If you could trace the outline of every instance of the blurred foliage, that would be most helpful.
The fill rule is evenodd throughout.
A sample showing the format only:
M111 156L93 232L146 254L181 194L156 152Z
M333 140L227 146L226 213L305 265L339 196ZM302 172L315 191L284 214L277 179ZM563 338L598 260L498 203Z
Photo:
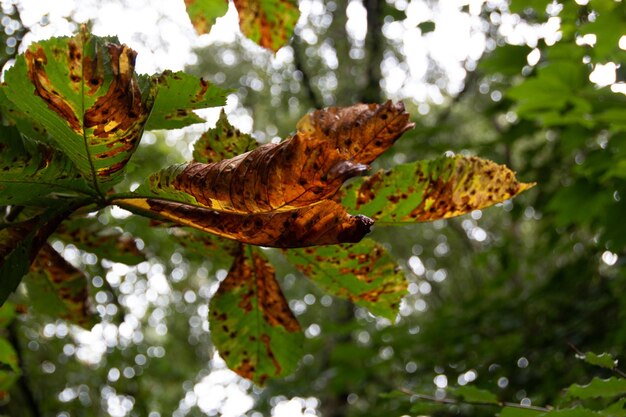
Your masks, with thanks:
M516 201L457 219L402 227L402 231L380 227L373 234L402 264L411 282L396 323L372 316L365 310L324 294L284 262L282 253L268 252L292 308L306 333L305 355L296 374L260 389L226 371L210 345L207 304L228 269L227 255L207 257L191 238L181 237L181 245L147 219L129 220L110 208L98 215L102 225L134 235L150 259L132 267L95 258L60 240L53 246L89 272L94 306L102 320L89 333L36 315L22 315L2 332L16 349L23 375L6 398L1 412L8 416L230 415L236 401L247 411L241 392L257 399L248 416L268 415L283 402L295 397L305 409L322 416L493 415L498 409L471 404L494 400L543 406L579 406L623 416L623 391L610 399L565 398L562 389L608 378L623 382L608 362L623 361L626 342L626 290L624 200L626 194L625 101L623 90L623 67L617 67L615 86L595 86L588 77L601 64L624 62L624 50L617 46L626 25L624 3L608 0L577 2L515 1L510 5L517 27L529 26L539 31L549 21L560 20L560 39L514 42L502 30L510 10L506 3L489 2L478 12L467 6L461 12L479 20L488 50L478 63L466 62L463 88L448 92L442 65L429 55L424 85L439 89L443 101L403 96L411 114L421 114L414 129L380 160L380 166L438 156L450 149L481 155L512 167L522 179L540 183ZM385 58L404 71L407 67L402 46L377 31L369 31L365 39L356 38L346 30L348 1L318 1L314 11L305 15L290 46L282 48L275 59L245 41L213 45L197 51L199 60L191 71L225 87L238 89L230 99L233 117L252 122L254 136L263 142L289 134L299 117L312 107L351 103L386 94L380 68ZM156 132L144 136L125 186L140 182L151 172L189 157L191 137ZM406 18L406 2L382 2L367 22L381 28ZM450 405L427 402L405 392L458 401ZM581 352L606 352L608 356L586 354L586 361L601 368L586 367L575 358ZM581 41L586 33L596 33L595 47ZM89 341L103 341L105 348L94 352ZM411 0L435 10L439 2ZM433 34L442 27L435 16L424 19L435 24ZM500 414L518 416L519 409L506 408ZM425 24L417 35L427 37L431 25Z

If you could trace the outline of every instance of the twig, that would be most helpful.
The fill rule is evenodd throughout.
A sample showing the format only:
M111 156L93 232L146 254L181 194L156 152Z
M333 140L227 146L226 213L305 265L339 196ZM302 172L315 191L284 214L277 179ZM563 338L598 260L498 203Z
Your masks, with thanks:
M505 402L499 402L495 403L485 402L461 401L449 398L444 398L440 399L429 395L415 393L405 388L401 388L399 391L418 399L444 404L456 405L461 404L467 404L479 406L489 406L508 407L538 411L545 412L551 411L551 408L528 405L528 406L517 403Z

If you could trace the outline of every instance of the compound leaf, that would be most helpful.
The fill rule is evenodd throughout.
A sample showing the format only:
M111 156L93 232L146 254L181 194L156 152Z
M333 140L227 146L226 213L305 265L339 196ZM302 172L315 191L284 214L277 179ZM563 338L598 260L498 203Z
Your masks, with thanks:
M302 249L291 249L286 252L287 259L327 293L349 300L357 305L367 308L372 313L387 318L393 321L397 314L400 301L406 292L407 284L404 275L392 258L385 252L382 246L369 239L365 239L356 244L327 247L318 247Z
M211 301L209 318L213 343L230 368L243 377L250 379L259 384L263 384L267 378L285 376L294 370L301 355L303 336L298 322L291 311L276 279L274 270L259 250L251 247L241 248L230 271Z
M365 179L358 179L343 189L342 204L350 209L371 217L377 222L391 223L408 222L418 222L449 218L487 207L513 197L534 185L518 182L514 174L507 167L475 157L456 156L451 158L446 157L434 160L399 165L386 172L380 171Z

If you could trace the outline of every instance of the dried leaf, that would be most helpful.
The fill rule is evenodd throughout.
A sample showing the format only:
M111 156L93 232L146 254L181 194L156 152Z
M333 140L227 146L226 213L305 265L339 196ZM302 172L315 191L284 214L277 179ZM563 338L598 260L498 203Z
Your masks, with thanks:
M194 163L175 165L154 174L132 194L137 197L168 200L225 212L240 213L260 213L276 211L287 211L315 204L335 194L345 180L365 172L369 163L391 146L396 139L412 126L402 103L394 104L388 102L383 105L370 105L360 104L344 108L332 108L316 111L302 118L298 124L297 134L279 144L266 144L248 153L215 163L208 164Z
M219 118L216 124L215 128L209 130L202 135L194 145L193 157L194 161L202 163L212 163L231 158L255 149L258 145L255 139L250 135L241 132L230 124L227 118L226 113L222 110Z
M299 17L299 12L297 0L234 0L239 15L240 23L240 27L243 34L261 46L275 52L287 43L292 34Z
M216 19L226 14L228 7L228 0L185 0L187 12L194 27L199 34L204 34L209 33Z
M32 205L47 206L61 202L60 196L68 197L93 194L94 192L69 159L61 153L44 144L22 137L15 127L0 127L0 205Z
M504 166L475 157L456 156L451 158L442 158L430 161L421 161L409 164L399 165L386 172L380 171L370 177L353 182L343 189L341 200L344 206L371 217L378 223L420 222L452 217L487 207L511 198L535 185L516 181L514 173Z
M407 284L404 275L396 264L380 245L369 239L365 239L356 244L327 247L318 247L302 249L291 249L286 251L287 259L327 293L349 300L358 305L366 308L372 313L389 319L393 321L397 314L400 301L406 293Z
M301 355L303 336L298 322L291 311L275 277L275 271L258 249L247 247L238 254L232 267L210 304L210 326L213 343L230 368L243 377L250 379L259 384L263 384L267 378L285 376L294 370Z
M244 215L218 212L211 210L178 203L146 199L123 199L113 203L132 211L138 211L142 214L150 214L223 237L254 245L283 248L358 242L368 233L372 223L370 219L364 216L353 216L348 214L342 206L329 200L322 201L318 204L293 211L264 214Z
M84 273L70 264L50 246L46 244L41 249L31 268L31 272L24 280L33 309L38 312L53 317L58 317L89 329L95 322L95 317L89 305L87 278Z

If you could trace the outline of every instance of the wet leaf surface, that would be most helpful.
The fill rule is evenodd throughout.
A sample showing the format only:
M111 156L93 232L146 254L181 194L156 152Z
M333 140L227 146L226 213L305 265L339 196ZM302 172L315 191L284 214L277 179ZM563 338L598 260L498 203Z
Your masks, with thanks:
M365 239L357 244L287 250L286 255L288 260L327 293L349 300L357 305L367 308L372 313L387 318L393 321L397 314L400 301L406 293L407 283L403 273L391 257L386 253L381 245L369 239Z
M220 285L218 291L211 301L209 317L212 339L220 354L230 368L241 376L252 380L261 385L269 378L288 375L294 370L301 355L303 336L298 322L291 311L276 279L274 270L258 248L247 247L241 249L224 281Z
M342 203L349 209L371 217L378 223L422 222L453 217L488 207L513 197L533 186L532 184L518 182L513 172L506 167L493 162L475 157L456 156L451 158L446 157L429 161L421 161L397 166L386 172L380 171L367 178L356 180L342 190Z
M95 316L89 305L88 283L86 275L66 261L63 257L50 246L45 243L32 265L29 274L24 280L32 307L36 312L53 317L59 317L72 323L88 328L95 324Z

